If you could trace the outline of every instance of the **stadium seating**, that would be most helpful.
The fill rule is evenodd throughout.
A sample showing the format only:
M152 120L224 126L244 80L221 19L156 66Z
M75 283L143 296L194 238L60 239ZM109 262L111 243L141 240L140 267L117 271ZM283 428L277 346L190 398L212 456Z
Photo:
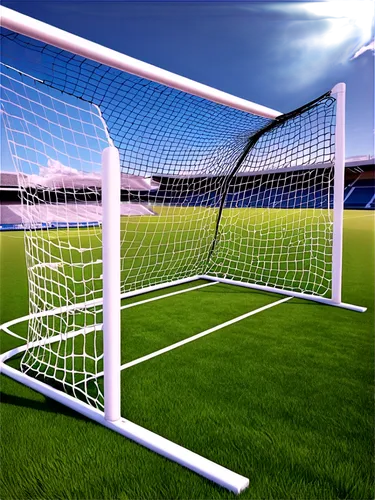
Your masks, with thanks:
M42 205L30 205L26 208L19 203L19 194L17 190L17 177L15 173L3 172L0 179L2 186L2 202L0 206L0 229L12 229L12 225L19 230L21 223L30 223L34 224L42 221L47 224L66 224L70 225L87 223L91 225L100 224L102 219L101 206L94 203L85 203L79 204L69 203L69 192L65 192L63 198L67 199L68 203L58 203L63 200L56 199L54 203ZM161 203L189 207L200 206L219 207L221 202L221 193L213 190L205 191L204 179L190 185L186 182L185 194L181 198L181 191L176 192L173 188L173 180L167 178L148 181L153 189L145 191L145 186L132 176L122 177L122 200L121 211L122 215L138 216L143 215L156 215L148 205ZM288 186L267 184L261 185L255 180L248 180L242 185L231 185L225 200L224 208L301 208L326 207L328 195L331 208L333 203L332 188L328 194L326 187L317 185L313 192L301 181L297 190L295 185ZM344 205L346 209L375 209L375 185L374 170L369 170L351 178L345 187L344 196ZM134 191L138 188L142 191Z
M102 219L102 206L94 204L52 204L23 206L22 204L8 204L10 205L0 204L0 225L2 229L12 229L11 225L17 226L21 224L28 224L37 225L42 222L47 225L71 225L82 224L97 225L101 223ZM154 213L150 208L138 203L121 203L121 215L154 215ZM14 227L14 229L21 229L21 227Z
M358 187L356 186L353 190L348 198L345 203L345 208L366 208L371 201L374 195L374 191L373 187L362 187L364 186Z
M345 208L359 209L364 208L370 209L374 207L375 181L374 172L372 171L368 171L360 174L358 178L349 186L347 188L345 195Z

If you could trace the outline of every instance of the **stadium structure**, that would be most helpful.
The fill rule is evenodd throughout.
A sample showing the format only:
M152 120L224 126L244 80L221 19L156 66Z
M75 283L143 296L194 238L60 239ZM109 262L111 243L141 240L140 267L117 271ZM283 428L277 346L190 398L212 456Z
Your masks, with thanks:
M47 167L40 167L40 175L23 175L23 188L20 188L17 173L8 171L0 173L0 189L1 197L0 230L21 230L27 228L38 229L72 227L87 227L100 225L102 220L102 212L101 205L95 202L95 196L91 196L97 188L101 189L101 177L83 173L62 165L57 161L49 160ZM121 215L152 215L153 211L144 204L130 201L129 193L142 193L158 190L158 183L149 179L133 175L121 174L121 189L124 199L128 196L129 200L121 204ZM33 204L34 199L45 199L46 203ZM24 190L23 196L19 191ZM28 203L27 210L24 203Z
M26 228L85 227L102 224L102 208L94 199L90 204L90 193L101 187L101 177L83 174L62 165L57 161L49 160L47 167L40 167L40 175L25 175L24 189L29 192L28 201L32 204L35 193L43 188L48 192L48 204L35 204L35 210L25 209L22 203L17 173L9 171L0 173L0 192L1 196L0 215L0 230L21 230ZM148 178L121 173L121 216L157 215L157 204L190 207L205 206L218 207L215 190L207 191L206 185L212 182L211 178L197 176L193 179L182 174L177 176ZM232 184L225 203L226 208L276 208L285 209L292 208L297 204L295 199L292 205L289 191L279 185L276 177L266 186L262 186L263 194L259 196L261 176L249 176L245 173ZM373 157L363 156L346 159L344 202L344 209L375 209L375 162ZM298 205L304 209L327 205L323 192L312 196L301 176ZM218 187L223 183L219 176L214 179ZM184 199L180 197L181 188L185 194Z

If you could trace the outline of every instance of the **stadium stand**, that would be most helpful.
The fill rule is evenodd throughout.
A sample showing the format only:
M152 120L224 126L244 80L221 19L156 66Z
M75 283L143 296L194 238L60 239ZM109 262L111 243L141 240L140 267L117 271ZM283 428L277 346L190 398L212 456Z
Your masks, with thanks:
M26 207L21 205L19 199L17 174L13 172L0 172L0 230L21 229L25 226L39 227L100 225L102 218L102 207L94 202L100 191L101 181L99 176L88 177L75 175L74 169L68 169L59 163L50 161L48 167L42 168L39 176L33 175L23 179L23 184L30 193L31 204ZM156 215L150 206L160 203L173 205L218 207L220 203L220 191L205 190L206 183L210 182L212 187L212 179L202 178L188 179L181 177L146 178L122 174L121 181L122 216ZM265 207L278 208L307 208L327 205L327 196L332 204L332 192L318 185L312 193L308 186L308 181L302 174L289 185L284 182L279 184L274 176L272 183L260 182L259 176L243 176L232 182L226 199L225 208ZM346 209L375 209L375 171L374 158L364 161L347 163L345 178L344 205ZM55 199L44 205L32 205L33 196L43 197L51 185L61 187ZM76 204L79 192L75 191L75 204L69 202L73 186L82 189L83 198L88 199L87 188L93 192L93 203ZM181 201L181 186L186 195Z
M4 190L11 190L13 189L18 191L18 183L17 174L13 172L0 172L0 188Z
M21 205L5 205L1 204L0 207L1 218L0 219L0 225L10 226L11 225L17 225L22 223L22 219L21 215L18 214L12 210L12 206L18 207L19 206L20 207Z
M347 192L345 196L345 208L360 209L364 208L369 209L374 208L375 188L375 179L374 170L368 170L370 171L365 171L359 174L355 180L347 188Z
M0 209L0 230L14 230L28 227L32 228L90 226L100 225L102 220L102 207L95 202L100 198L101 179L99 174L81 175L74 169L66 167L57 161L49 160L47 167L40 167L39 175L25 175L20 180L29 200L28 204L20 204L18 178L16 172L1 172L0 181L0 192L1 196ZM144 215L155 215L151 209L137 199L132 203L126 193L132 192L137 193L141 192L146 193L159 187L158 183L150 178L122 174L121 181L122 198L126 202L121 205L121 214L125 216ZM80 192L82 200L92 200L92 203L79 203ZM34 204L36 198L38 203Z

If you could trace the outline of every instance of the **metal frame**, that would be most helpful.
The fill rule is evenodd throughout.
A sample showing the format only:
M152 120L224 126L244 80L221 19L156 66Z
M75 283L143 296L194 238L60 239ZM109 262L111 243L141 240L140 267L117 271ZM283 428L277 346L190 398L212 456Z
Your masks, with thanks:
M27 346L15 349L0 356L0 368L3 373L35 390L62 403L101 424L194 471L201 475L238 494L249 485L248 479L206 459L147 430L122 418L120 411L120 375L121 371L120 354L120 318L121 298L132 296L201 278L273 292L333 305L362 312L366 309L342 303L341 293L343 194L345 159L345 84L338 84L332 91L337 101L336 144L336 156L334 190L333 265L333 290L331 299L253 284L249 284L207 275L195 276L170 283L164 283L121 295L120 288L120 167L118 150L112 146L103 151L103 278L104 382L105 390L104 413L74 398L6 365L4 361L25 350ZM107 65L210 100L220 104L272 119L281 116L279 112L228 94L132 58L4 7L0 6L1 26L60 48ZM57 310L46 312L46 315L57 314ZM69 309L81 306L77 304ZM55 339L48 339L48 344Z
M336 101L336 119L335 142L334 190L333 229L332 270L332 303L336 305L341 305L342 289L342 265L343 243L343 221L344 199L345 156L345 109L346 87L345 83L338 83L332 90L332 94Z
M203 275L198 278L207 280L216 281L227 284L265 291L265 292L274 293L311 301L327 305L329 305L351 310L357 312L364 312L368 309L366 307L358 306L351 304L341 302L336 302L331 298L321 297L321 296L287 290L280 289L268 286L242 282L234 280L218 277L214 275Z
M121 178L121 170L118 150L114 147L108 147L103 151L102 158L102 239L103 283L103 316L104 360L104 411L105 419L109 421L118 421L121 417L121 389L120 382L121 352L121 300L120 296L121 290L121 242L120 238L121 202L120 194Z

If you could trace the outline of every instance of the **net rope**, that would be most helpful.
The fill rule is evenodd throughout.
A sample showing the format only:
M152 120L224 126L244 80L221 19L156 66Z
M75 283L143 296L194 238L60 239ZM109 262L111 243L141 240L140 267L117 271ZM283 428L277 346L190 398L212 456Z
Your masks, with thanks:
M121 292L125 293L194 276L208 275L323 296L330 293L332 265L332 213L334 157L335 99L328 94L290 115L274 121L215 103L103 65L4 29L1 33L3 60L1 67L1 99L3 123L20 187L30 299L29 346L21 362L22 371L41 377L94 406L103 410L103 380L95 375L103 372L101 222L101 152L112 143L119 149L121 168Z

